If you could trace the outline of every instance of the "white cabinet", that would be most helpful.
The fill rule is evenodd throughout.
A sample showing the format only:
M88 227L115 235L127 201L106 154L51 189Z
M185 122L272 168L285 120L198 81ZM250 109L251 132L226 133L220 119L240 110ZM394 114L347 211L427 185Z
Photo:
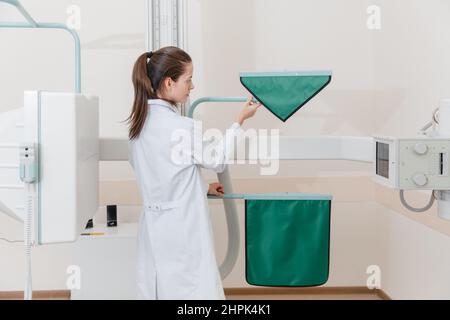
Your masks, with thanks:
M95 232L104 233L104 235L80 236L80 238L74 245L74 265L79 266L80 274L80 290L71 290L71 298L75 300L84 299L136 299L137 295L135 282L136 250L136 238L138 226L136 222L120 224L116 227L106 227L106 225L94 225L94 228L83 231L91 233Z

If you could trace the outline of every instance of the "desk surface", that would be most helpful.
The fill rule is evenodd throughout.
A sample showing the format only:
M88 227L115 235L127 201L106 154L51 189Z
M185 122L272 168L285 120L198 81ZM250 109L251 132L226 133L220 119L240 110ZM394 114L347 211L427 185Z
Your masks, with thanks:
M136 238L137 233L138 229L138 223L118 223L118 227L107 227L106 222L103 224L94 224L94 228L86 229L81 233L105 233L102 235L80 235L79 239L82 240L103 239L106 238Z

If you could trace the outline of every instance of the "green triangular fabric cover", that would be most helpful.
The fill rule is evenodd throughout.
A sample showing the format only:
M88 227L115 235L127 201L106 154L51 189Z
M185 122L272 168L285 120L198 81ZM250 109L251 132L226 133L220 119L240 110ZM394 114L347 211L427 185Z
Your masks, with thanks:
M271 112L277 117L284 122L311 99L330 83L331 79L331 72L288 72L284 73L241 73L240 78L241 82L246 89Z

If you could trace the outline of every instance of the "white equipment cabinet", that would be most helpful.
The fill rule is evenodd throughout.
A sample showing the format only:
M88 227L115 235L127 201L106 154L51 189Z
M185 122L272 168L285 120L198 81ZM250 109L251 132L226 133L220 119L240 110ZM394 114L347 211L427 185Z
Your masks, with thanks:
M138 227L137 223L124 223L114 227L108 227L104 224L94 225L94 228L88 229L82 232L91 233L106 233L103 235L80 236L79 240L74 243L74 265L79 267L80 273L80 288L75 290L71 290L71 300L133 299L137 299L136 280L136 236Z

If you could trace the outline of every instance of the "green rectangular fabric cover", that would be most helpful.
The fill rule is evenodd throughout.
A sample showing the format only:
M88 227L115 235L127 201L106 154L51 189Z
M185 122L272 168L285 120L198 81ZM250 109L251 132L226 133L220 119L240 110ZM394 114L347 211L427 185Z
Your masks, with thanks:
M250 200L246 199L245 205L246 257L246 280L249 284L259 286L290 286L294 287L317 286L326 283L329 275L330 229L330 220L331 200Z

